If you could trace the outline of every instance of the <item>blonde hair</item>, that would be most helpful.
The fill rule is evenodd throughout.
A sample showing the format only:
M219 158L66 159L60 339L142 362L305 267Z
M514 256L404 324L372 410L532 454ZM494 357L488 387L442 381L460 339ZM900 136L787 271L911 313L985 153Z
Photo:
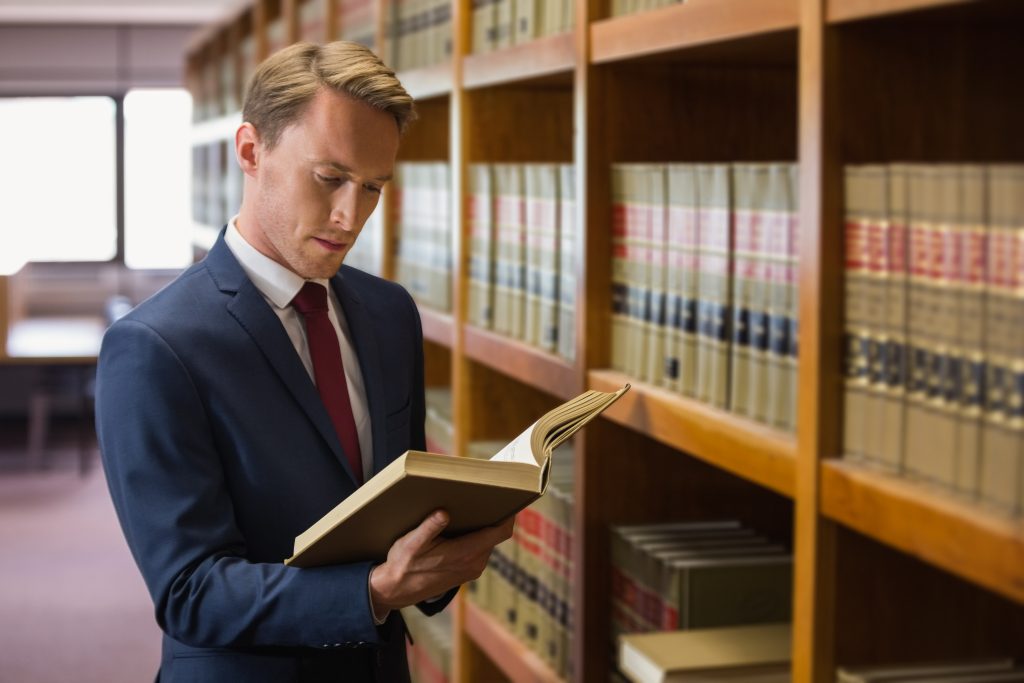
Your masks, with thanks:
M297 120L319 90L326 87L349 96L393 117L401 134L416 117L413 101L391 70L369 49L359 44L347 41L338 41L321 45L305 42L298 42L275 53L261 63L247 86L243 106L243 120L253 124L267 148L274 148L284 129Z

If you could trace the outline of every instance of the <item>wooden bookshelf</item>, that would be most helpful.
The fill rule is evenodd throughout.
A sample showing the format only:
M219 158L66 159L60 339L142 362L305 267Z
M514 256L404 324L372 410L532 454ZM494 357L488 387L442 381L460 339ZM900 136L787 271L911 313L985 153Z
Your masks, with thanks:
M579 394L581 390L574 367L563 359L517 340L511 339L467 324L464 328L465 354L468 358L528 385L541 389L566 400Z
M566 33L546 37L498 51L466 55L464 63L463 85L467 88L477 88L533 79L560 73L569 73L574 69L576 59L573 34Z
M471 441L509 437L552 406L588 388L610 391L630 382L633 390L577 438L572 681L608 680L609 590L608 525L733 514L790 542L795 552L793 680L802 683L834 680L836 666L964 655L1024 656L1024 524L926 486L833 458L843 451L843 170L849 164L900 161L1024 162L1024 138L1017 134L1024 97L1015 66L1024 63L1024 4L999 0L695 0L628 16L608 17L610 0L576 0L575 31L490 53L470 54L472 1L452 0L454 58L450 62L398 74L417 102L420 118L403 139L399 161L446 161L451 165L453 312L421 310L431 384L452 386L457 454ZM788 161L800 163L799 363L798 432L790 435L614 372L611 367L611 166L618 163ZM467 324L469 250L466 175L470 163L572 162L576 175L577 313L574 362ZM455 683L483 680L556 681L559 677L489 615L463 601L455 622ZM192 88L201 87L203 61L219 53L220 27L197 37L187 70ZM194 145L210 145L229 139L236 119L224 114L195 125ZM270 4L261 0L238 15L263 46ZM393 275L393 226L386 217L382 273ZM331 17L341 0L328 0Z
M397 74L403 85L415 100L421 100L451 94L453 87L453 69L450 61L421 68L403 71Z
M687 2L654 10L600 20L591 24L592 63L602 63L735 39L772 33L783 30L794 29L798 26L798 3L794 0L688 0Z
M501 672L505 676L513 683L562 683L562 679L556 675L544 661L512 635L491 615L475 606L471 601L460 598L463 612L463 629L473 643L488 656Z
M588 374L588 388L612 392L626 383L632 383L632 389L605 413L606 417L617 423L631 428L725 470L791 498L794 494L795 437L663 389L634 381L624 374L609 370L591 370Z
M861 467L842 461L829 459L822 463L822 512L832 519L921 559L1006 596L1019 603L1024 603L1024 522L993 511L986 511L973 502L955 499L949 492L930 489L927 485Z
M424 339L448 348L453 347L455 326L451 314L434 310L424 306L418 306L423 330Z

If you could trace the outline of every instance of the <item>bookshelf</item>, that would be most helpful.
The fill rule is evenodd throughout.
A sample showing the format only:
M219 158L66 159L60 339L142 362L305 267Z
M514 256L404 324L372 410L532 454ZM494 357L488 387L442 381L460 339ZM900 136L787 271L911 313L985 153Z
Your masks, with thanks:
M458 455L470 441L510 437L548 408L584 389L610 390L630 381L634 389L576 440L573 681L607 679L610 578L608 525L731 515L791 544L794 551L794 681L833 681L836 667L976 655L1024 655L1024 523L916 482L841 461L843 409L843 168L849 164L901 161L1024 161L1024 139L1017 134L1024 96L1012 67L1024 63L1024 6L1004 0L698 0L627 16L609 17L609 0L576 0L574 31L495 51L471 55L471 0L452 0L453 60L398 74L418 102L420 117L403 142L399 161L448 161L454 214L453 310L441 313L422 308L429 386L451 386ZM800 165L800 300L798 430L788 435L610 370L611 165L632 162L724 162L732 161L797 161ZM468 324L467 168L471 163L572 162L576 173L577 307L574 362ZM464 600L456 603L454 680L557 681L559 677L486 614ZM257 0L226 25L197 36L187 70L196 93L208 88L203 63L253 36L262 57L268 22L282 13L295 36L295 3ZM238 113L222 111L195 124L194 145L206 147L228 141ZM380 273L394 275L392 198L385 192ZM327 2L327 34L336 32L338 0ZM385 44L385 10L378 0L376 44Z

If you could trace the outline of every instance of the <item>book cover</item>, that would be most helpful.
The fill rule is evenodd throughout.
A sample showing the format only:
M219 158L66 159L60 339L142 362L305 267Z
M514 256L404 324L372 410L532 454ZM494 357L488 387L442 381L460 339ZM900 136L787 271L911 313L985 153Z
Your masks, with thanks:
M909 358L908 353L909 221L908 166L904 164L891 164L888 169L887 197L888 201L888 270L885 312L885 328L886 338L884 363L885 383L883 399L884 407L882 418L882 442L879 465L895 472L901 472L903 467Z
M547 487L551 456L554 449L629 390L627 385L615 393L589 391L551 410L488 461L411 451L395 460L297 537L293 554L285 563L293 566L308 567L357 561L384 559L393 542L418 525L435 509L444 508L451 518L445 533L454 536L497 523L524 508L543 494Z
M697 165L698 193L698 234L700 242L698 249L699 289L696 397L710 405L725 409L729 404L729 343L732 314L730 310L731 290L731 216L730 169L727 164Z
M470 238L470 256L468 304L467 317L471 324L482 329L492 329L493 323L494 266L495 248L493 207L494 203L492 174L490 166L486 164L470 164L468 176L469 193L468 202L468 215Z
M674 164L668 168L668 210L666 235L667 267L667 322L668 332L663 371L665 375L663 386L690 397L695 395L697 344L696 331L698 278L697 255L698 236L696 171L694 165Z
M667 247L666 166L653 164L644 169L643 178L646 196L647 230L646 241L647 285L648 292L644 330L647 345L644 361L643 381L660 387L663 383L665 363L664 351L667 343L668 331L666 323Z
M570 361L575 360L576 324L576 317L575 313L577 280L576 276L577 260L576 254L575 191L575 173L573 164L560 164L559 169L559 249L558 322L557 339L559 355Z

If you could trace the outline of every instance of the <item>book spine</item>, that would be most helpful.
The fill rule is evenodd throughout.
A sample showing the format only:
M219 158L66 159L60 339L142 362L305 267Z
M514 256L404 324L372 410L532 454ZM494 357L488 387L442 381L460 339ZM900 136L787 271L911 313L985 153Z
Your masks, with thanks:
M523 340L532 346L540 346L540 297L542 273L541 255L544 214L544 203L542 181L538 164L527 164L523 166L524 181L525 249L525 295Z
M897 472L902 472L904 460L906 411L909 359L908 344L909 254L909 193L908 180L911 169L902 163L888 166L887 200L888 214L888 273L886 296L884 366L885 371L884 406L881 429L883 435L880 459L881 466Z
M731 334L730 285L731 259L730 168L724 165L703 165L698 168L699 234L700 241L698 265L700 271L699 292L700 298L697 397L715 407L726 408L729 404L729 339Z
M987 255L985 220L985 194L986 172L983 166L971 165L961 167L960 213L958 226L959 260L955 267L959 286L960 306L954 328L958 362L956 366L958 374L954 377L957 399L954 487L959 494L972 498L977 496L981 443L982 387L985 364L984 346L985 276L985 259Z
M629 305L630 277L629 249L627 236L628 214L627 186L629 170L625 165L613 165L612 170L612 312L611 364L613 369L621 372L628 373L626 358L630 337Z
M649 298L648 249L649 222L650 214L648 205L645 166L638 164L627 166L626 233L628 276L628 312L629 330L625 353L627 374L636 379L642 379L644 374L647 330L646 321Z
M559 355L571 361L575 359L575 317L576 285L575 204L575 176L573 164L562 164L559 168L559 295L558 340Z
M753 337L754 314L757 282L757 258L755 248L755 222L758 216L755 210L757 169L754 165L737 164L732 167L733 195L733 209L732 260L733 264L731 346L730 350L731 410L738 414L750 417L754 411L751 396Z
M553 354L557 349L558 338L559 264L560 259L559 210L558 202L559 192L559 166L554 164L544 164L539 167L543 197L541 208L542 224L540 251L541 255L541 263L539 345L544 350Z
M692 165L674 164L667 169L668 185L666 243L667 262L666 271L667 308L666 313L667 333L662 371L665 375L661 386L689 396L693 396L696 355L695 344L696 296L696 230L697 226L696 205L696 180Z
M645 170L644 176L647 193L648 232L646 244L648 271L648 302L645 329L647 340L643 379L656 386L662 385L664 374L664 350L666 346L666 292L667 284L666 267L667 263L666 244L667 219L666 214L666 167L662 165L652 165Z

